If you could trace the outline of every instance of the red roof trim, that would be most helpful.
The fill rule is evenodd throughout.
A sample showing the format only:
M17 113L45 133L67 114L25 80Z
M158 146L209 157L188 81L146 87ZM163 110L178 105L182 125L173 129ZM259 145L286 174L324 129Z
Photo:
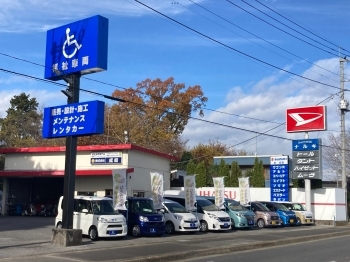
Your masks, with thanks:
M137 150L143 152L170 159L170 160L179 161L179 158L163 153L153 150L145 148L140 146L129 144L120 144L116 145L102 145L82 146L78 146L76 151L101 151L124 150ZM66 152L66 146L62 146L60 147L41 147L19 148L0 148L0 154L26 153L38 153L61 152Z
M0 177L63 177L65 172L64 170L51 170L29 171L25 171L20 170L22 171L0 171ZM112 171L113 170L110 169L106 170L76 170L76 176L110 176L112 175ZM127 171L128 174L134 172L134 168L128 168Z

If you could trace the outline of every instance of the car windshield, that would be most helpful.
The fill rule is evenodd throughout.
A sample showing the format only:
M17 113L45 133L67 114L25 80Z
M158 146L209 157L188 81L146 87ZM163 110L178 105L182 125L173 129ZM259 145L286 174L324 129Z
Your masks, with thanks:
M197 205L201 206L203 210L208 211L219 211L221 210L210 201L205 199L200 199L202 200L197 200Z
M278 209L284 211L289 211L289 209L285 206L282 204L278 203L274 203L274 204L277 210Z
M189 211L187 211L185 207L184 207L178 203L174 202L175 203L164 203L164 204L171 213L189 213Z
M270 211L267 207L260 203L254 203L254 207L256 210L257 211Z
M226 200L226 203L229 209L235 211L247 211L248 209L241 205L240 204L239 202L232 200Z
M301 204L297 203L293 203L292 206L292 210L299 211L307 211L305 207Z
M146 214L144 213L153 214L157 214L157 211L154 209L153 202L151 199L142 199L140 200L135 200L133 204L133 208L134 208L133 212L137 214Z
M111 200L95 200L93 201L92 202L92 209L94 214L103 215L114 215L119 214L119 212L113 208L113 201Z

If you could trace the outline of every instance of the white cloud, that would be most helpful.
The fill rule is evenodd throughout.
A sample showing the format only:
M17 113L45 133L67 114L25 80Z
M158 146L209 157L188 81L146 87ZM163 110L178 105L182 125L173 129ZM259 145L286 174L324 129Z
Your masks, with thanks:
M264 133L268 130L274 129L267 134L290 139L304 139L304 133L286 133L285 125L280 126L275 123L284 123L286 109L291 108L308 106L317 104L329 97L331 98L322 104L326 105L328 114L327 119L328 131L322 132L310 132L310 138L326 137L329 131L340 131L339 125L340 118L337 112L337 106L339 102L339 97L335 96L332 98L330 94L336 93L340 90L330 87L325 87L320 84L304 80L300 80L293 76L281 79L281 74L273 74L262 79L253 85L248 89L244 87L236 86L229 91L226 97L227 104L223 107L216 110L220 111L240 115L245 117L239 117L216 112L206 111L204 119L210 121L227 125L243 129L247 131L210 124L195 120L190 120L184 132L183 137L189 139L188 146L194 146L200 142L207 143L209 139L217 138L224 143L232 146L237 145L235 149L243 149L250 152L261 154L291 154L291 141L281 139L272 137L263 136L256 137L254 131ZM301 74L317 81L326 83L338 87L339 85L328 78L336 78L333 74L317 67L320 66L334 72L338 73L339 63L338 59L319 60L316 64ZM248 118L252 118L275 122L273 123L253 120ZM311 71L321 72L324 77ZM244 143L242 142L249 139L253 139ZM307 83L307 86L299 82Z
M90 1L84 3L78 0L62 0L58 1L50 0L43 1L35 0L0 0L0 32L11 32L18 33L38 31L45 31L50 28L54 28L58 25L62 25L65 21L69 22L74 21L98 14L103 15L130 16L154 15L154 12L132 0L122 1L118 0ZM175 14L187 11L180 5L172 5L171 1L157 0L143 0L142 2L161 12ZM178 1L185 6L193 4L188 1ZM199 3L202 1L196 1Z

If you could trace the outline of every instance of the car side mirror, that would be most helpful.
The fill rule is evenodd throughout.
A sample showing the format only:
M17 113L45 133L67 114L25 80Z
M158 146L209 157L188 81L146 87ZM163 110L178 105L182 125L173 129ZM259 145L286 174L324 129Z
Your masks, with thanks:
M82 209L82 213L89 213L88 210L89 209Z
M163 208L159 210L158 213L163 214L165 213L165 210Z

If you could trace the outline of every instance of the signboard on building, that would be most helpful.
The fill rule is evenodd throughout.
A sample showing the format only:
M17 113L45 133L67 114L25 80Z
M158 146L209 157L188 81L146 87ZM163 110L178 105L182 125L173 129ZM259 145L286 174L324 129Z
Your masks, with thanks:
M287 132L300 132L319 131L326 130L326 108L323 104L319 106L313 106L287 109L286 114L286 128Z
M47 33L45 67L45 78L52 80L60 80L65 75L77 73L82 75L102 71L107 69L108 37L108 19L98 15L72 23L47 31Z
M70 136L77 136L99 134L103 134L104 130L104 101L94 101L70 104L52 107L44 108L43 129L42 133L44 138L54 138Z
M271 201L289 201L289 166L288 161L289 163L289 157L287 156L277 156L275 157L271 157L270 160L270 197Z
M292 140L293 154L293 163L292 167L293 173L293 179L322 179L322 160L321 139L305 139L301 140Z
M93 152L95 153L91 153L90 159L90 163L93 165L100 164L122 164L122 152Z

